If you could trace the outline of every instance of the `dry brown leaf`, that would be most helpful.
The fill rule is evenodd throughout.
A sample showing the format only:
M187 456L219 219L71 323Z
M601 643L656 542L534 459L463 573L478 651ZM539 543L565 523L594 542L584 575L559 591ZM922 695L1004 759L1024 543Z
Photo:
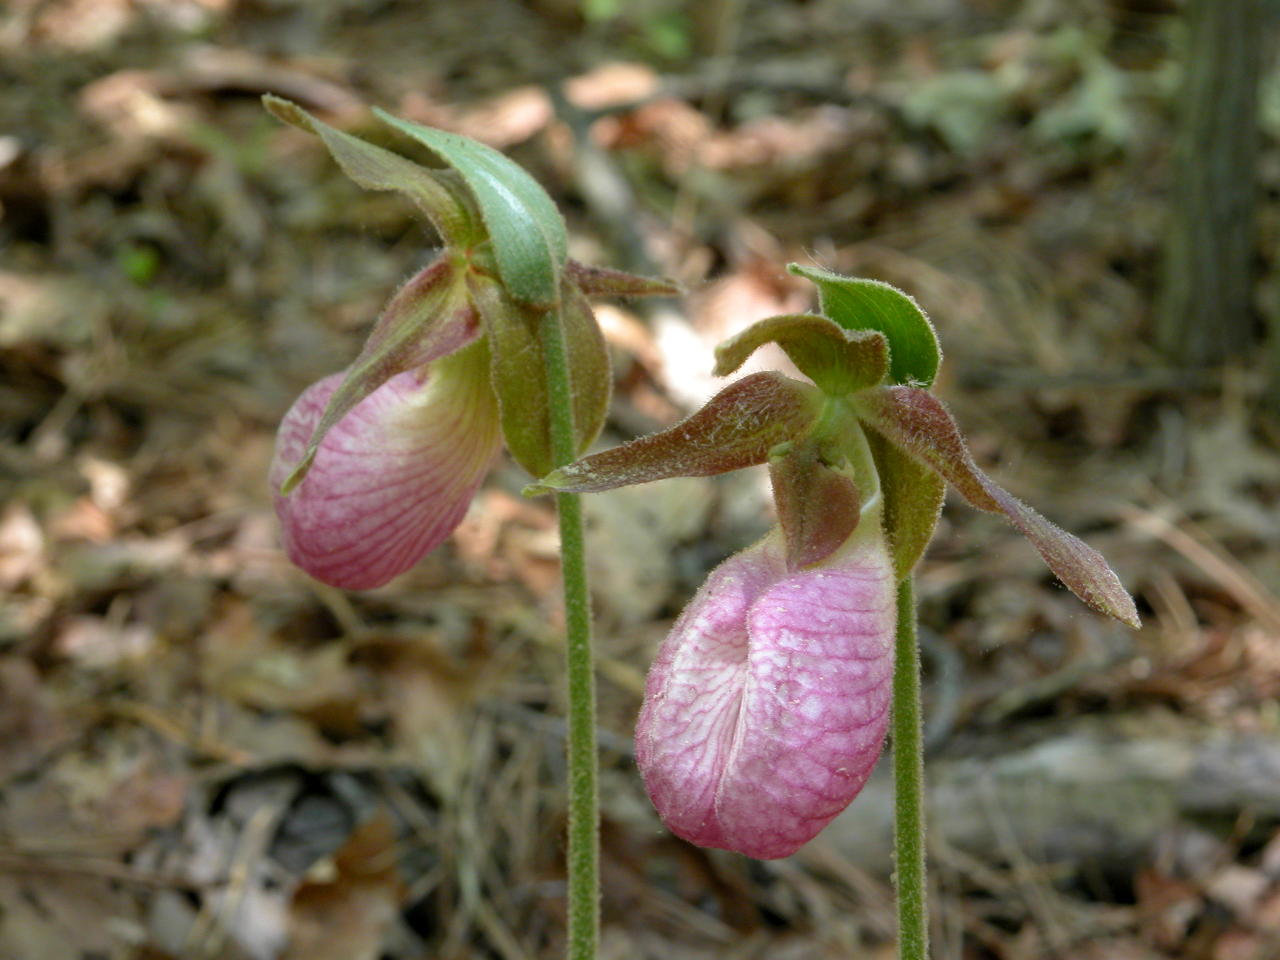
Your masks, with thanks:
M51 693L43 687L39 674L28 660L14 656L0 657L0 786L14 777L32 769L51 752L74 736L75 730Z
M288 947L278 960L374 960L381 955L381 946L391 923L395 919L406 892L397 870L398 853L394 826L386 811L381 811L359 827L336 854L324 866L311 869L312 878L302 884L294 894L289 913L290 938Z
M704 528L715 496L715 484L707 478L691 477L614 490L588 497L584 506L588 525L590 578L593 590L599 598L601 616L622 626L636 626L653 618L671 599L676 573L671 558L675 545L693 538Z
M1205 883L1205 893L1211 898L1231 910L1237 918L1246 919L1250 917L1269 888L1271 881L1262 871L1237 864L1229 864L1218 871Z
M20 502L13 502L0 515L0 591L12 591L43 568L45 541L43 533L30 508Z
M74 871L51 871L29 870L19 874L0 873L0 956L24 960L67 960L72 957L94 956L116 958L126 956L130 942L141 938L142 928L136 904L128 888L99 877L77 875Z
M614 62L604 64L588 72L568 79L564 85L567 99L581 110L600 110L613 106L637 102L653 95L658 89L660 78L652 67L644 64L624 62Z
M84 668L100 670L143 664L154 655L156 648L155 629L148 623L120 623L109 617L78 616L69 618L60 625L52 643L52 651Z
M132 26L139 12L138 5L129 0L58 0L46 5L35 24L34 35L53 46L78 51L89 51L109 46Z

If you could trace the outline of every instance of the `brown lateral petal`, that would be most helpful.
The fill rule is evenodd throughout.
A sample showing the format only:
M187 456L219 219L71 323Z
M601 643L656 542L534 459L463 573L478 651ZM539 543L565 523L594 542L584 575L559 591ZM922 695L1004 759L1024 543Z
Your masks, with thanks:
M287 496L305 477L326 434L358 404L393 377L459 350L479 336L479 323L464 299L465 289L452 265L442 257L421 270L402 286L387 304L355 361L348 369L340 384L331 394L300 460L288 475L279 490Z
M1086 604L1135 628L1141 626L1134 602L1102 556L1073 535L1066 532L1004 490L976 466L953 418L942 403L927 391L910 387L885 387L864 392L854 399L860 416L896 446L940 473L976 508L1003 514L1030 540L1055 575Z
M524 491L530 495L555 491L594 492L679 476L710 476L766 462L774 448L803 434L815 423L821 406L821 396L813 387L774 372L761 372L735 381L707 402L704 407L671 428L583 458L554 471Z

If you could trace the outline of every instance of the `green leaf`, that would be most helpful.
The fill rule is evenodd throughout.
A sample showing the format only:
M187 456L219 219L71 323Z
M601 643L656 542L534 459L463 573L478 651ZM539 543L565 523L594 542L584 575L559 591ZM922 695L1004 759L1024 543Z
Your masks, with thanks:
M820 562L846 542L859 523L861 501L858 489L851 477L824 462L817 444L806 438L769 459L770 475L779 522L785 541L788 566L794 570Z
M822 269L792 263L787 266L790 272L808 279L818 286L822 312L847 330L878 330L888 339L890 356L889 378L892 383L916 386L928 386L935 380L941 359L941 351L933 326L914 299L891 285L875 280L845 277Z
M821 408L821 395L811 386L772 371L749 375L727 386L698 411L672 427L584 458L554 471L525 489L526 496L555 491L594 492L679 476L710 476L766 462L775 448L804 434L816 421Z
M838 396L879 384L884 378L889 366L888 346L884 335L874 330L847 331L826 317L809 314L780 315L760 321L716 347L715 376L726 376L737 370L756 349L769 342L777 343L797 367L826 393Z
M567 256L567 231L562 217L548 194L527 172L496 150L466 137L414 124L375 108L374 113L378 118L428 147L459 173L475 197L494 247L500 276L513 298L546 310L560 301L560 280Z
M465 246L472 240L475 231L469 206L469 198L460 187L452 185L443 177L392 152L368 143L324 123L291 101L269 94L262 98L265 108L283 122L319 136L348 177L366 189L403 192L416 202L448 245Z
M473 271L466 278L473 303L479 312L490 343L491 379L499 404L504 439L514 459L533 476L542 476L555 467L550 435L550 413L540 321L543 311L511 299L500 281ZM583 294L567 282L561 309L567 347L573 404L576 454L584 452L602 429L607 414L612 383L607 346Z
M898 582L904 580L913 570L932 538L944 501L945 481L937 472L903 452L868 426L865 432L880 479L884 503L884 522Z
M863 392L852 400L860 417L897 447L943 476L976 508L1003 515L1030 540L1055 575L1086 604L1135 628L1141 626L1134 602L1101 555L1074 536L1066 532L1008 493L977 467L953 418L942 403L927 391L906 387L883 387Z

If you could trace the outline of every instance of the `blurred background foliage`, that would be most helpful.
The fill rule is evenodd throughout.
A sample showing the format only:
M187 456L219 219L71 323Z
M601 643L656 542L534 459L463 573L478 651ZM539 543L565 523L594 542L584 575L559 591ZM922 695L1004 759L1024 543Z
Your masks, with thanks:
M1013 490L1105 552L1137 598L1146 626L1135 635L1091 615L1055 584L1027 545L996 518L950 509L920 572L927 680L937 958L1272 958L1280 954L1280 435L1275 414L1280 365L1280 97L1275 6L1252 0L530 0L10 0L0 11L0 958L530 958L558 956L563 933L561 699L554 529L547 503L522 500L520 470L502 465L451 542L386 589L348 596L311 583L281 556L265 478L277 420L304 385L347 364L384 299L429 254L433 239L403 201L349 184L314 139L273 123L257 102L268 91L296 100L340 127L422 158L371 120L368 104L486 141L526 164L565 209L578 259L678 277L692 292L681 303L600 305L617 370L609 444L668 424L713 392L711 348L759 317L810 308L814 292L783 269L791 259L900 284L932 313L947 353L938 387L971 438L976 458ZM892 957L887 786L879 777L821 838L788 861L760 863L688 847L660 830L629 757L646 663L707 569L770 525L764 478L749 474L629 489L588 499L602 689L605 957Z

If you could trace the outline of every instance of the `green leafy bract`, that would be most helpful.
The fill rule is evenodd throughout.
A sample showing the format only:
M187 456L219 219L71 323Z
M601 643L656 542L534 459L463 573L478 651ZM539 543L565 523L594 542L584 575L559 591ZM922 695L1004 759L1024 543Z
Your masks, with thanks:
M818 286L822 312L847 330L879 330L888 340L890 357L889 378L892 383L928 387L935 378L942 358L936 334L928 318L912 298L889 284L875 280L845 277L822 269L792 263L788 267L789 272L806 278Z
M547 193L525 170L496 150L465 137L415 124L374 108L375 116L431 149L458 172L474 195L494 247L500 277L514 299L545 310L559 303L560 280L567 256L567 232L563 218Z
M884 524L897 579L901 581L911 573L931 540L944 502L945 480L930 467L914 459L886 440L873 429L864 424L865 432L881 483L881 490L884 497Z
M343 171L355 182L366 189L399 191L412 198L431 221L446 243L462 245L472 239L473 227L467 200L460 184L449 184L444 177L392 152L364 141L324 123L291 101L270 94L263 96L264 107L279 120L320 137Z
M500 280L474 271L466 277L471 300L480 315L490 344L492 386L498 398L504 439L514 459L533 476L542 476L555 467L550 434L550 413L541 322L546 312L511 299ZM561 314L568 352L576 453L583 453L599 433L606 418L612 386L607 346L582 292L567 282Z

